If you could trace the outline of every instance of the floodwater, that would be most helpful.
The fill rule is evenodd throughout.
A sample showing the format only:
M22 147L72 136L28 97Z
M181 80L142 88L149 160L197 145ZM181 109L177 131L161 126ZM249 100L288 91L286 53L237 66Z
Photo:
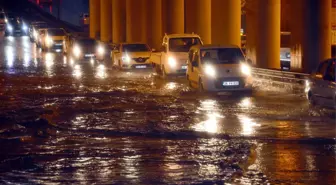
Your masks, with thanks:
M0 184L22 183L39 184L220 184L336 184L335 111L322 108L310 107L302 91L292 91L282 87L273 86L257 78L253 95L235 94L220 96L202 94L191 88L183 77L167 79L162 79L150 70L144 71L120 71L112 67L109 63L71 61L59 54L43 53L29 42L29 37L12 37L4 38L0 36Z

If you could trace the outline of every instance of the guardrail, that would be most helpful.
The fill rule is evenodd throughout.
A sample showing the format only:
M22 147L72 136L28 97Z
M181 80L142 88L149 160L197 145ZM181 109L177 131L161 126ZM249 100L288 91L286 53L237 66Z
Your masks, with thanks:
M253 67L252 72L255 77L272 80L273 81L287 83L294 83L303 85L305 84L305 80L309 77L309 74L301 73L291 72L276 70L266 69L258 68L254 68Z

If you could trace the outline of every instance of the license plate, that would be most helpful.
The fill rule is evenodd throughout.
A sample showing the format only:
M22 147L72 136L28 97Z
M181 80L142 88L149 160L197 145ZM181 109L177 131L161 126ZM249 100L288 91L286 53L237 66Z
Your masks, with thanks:
M64 44L58 43L56 43L55 46L62 46Z
M182 69L187 69L187 66L185 65L180 68Z
M137 65L139 66L135 66L135 68L139 69L143 69L148 67L145 65Z
M85 57L94 57L94 54L85 54Z
M225 81L227 82L223 82L223 86L238 86L239 85L239 81Z

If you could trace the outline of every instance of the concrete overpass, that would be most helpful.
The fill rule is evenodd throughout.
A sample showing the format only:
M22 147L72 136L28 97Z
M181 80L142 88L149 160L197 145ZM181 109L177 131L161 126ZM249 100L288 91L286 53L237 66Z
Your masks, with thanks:
M90 36L93 38L99 38L103 41L108 42L146 42L151 46L155 48L160 48L161 40L164 33L187 33L194 32L200 35L206 44L230 44L241 45L241 39L240 32L241 26L242 0L90 0ZM331 8L332 0L292 0L286 2L289 9L289 25L291 34L292 62L292 69L303 72L311 72L316 66L318 62L331 57ZM286 0L244 0L246 12L247 57L251 59L257 67L272 68L276 69L280 68L280 42L281 20L284 15L280 10Z

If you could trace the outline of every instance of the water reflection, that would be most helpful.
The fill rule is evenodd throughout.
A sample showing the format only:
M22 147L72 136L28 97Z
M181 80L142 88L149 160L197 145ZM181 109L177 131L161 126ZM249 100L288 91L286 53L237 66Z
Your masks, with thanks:
M13 68L14 60L14 48L11 46L7 46L5 49L5 57L7 61L7 66L11 68L12 66Z
M251 108L253 106L251 98L247 97L245 98L243 98L239 104L240 107L245 108Z
M73 72L73 76L78 79L79 78L81 78L82 74L81 66L78 64L77 63L74 67Z
M244 135L251 135L255 133L255 127L260 127L260 124L257 124L254 120L249 117L245 115L239 115L238 118L240 122L242 127L241 134Z
M67 63L67 57L65 56L63 56L63 64L66 65Z
M217 114L209 114L207 115L208 119L199 123L194 126L194 129L197 131L213 133L217 133L219 131L218 124L218 118L221 117Z
M49 77L52 76L54 61L54 59L52 53L46 53L45 56L45 62L46 70L47 74Z
M173 90L177 89L178 86L177 83L174 82L170 82L165 85L165 89L169 90Z
M213 133L218 133L220 129L218 124L219 120L220 119L225 117L220 114L219 115L217 101L208 99L209 100L204 100L200 102L200 106L196 112L197 113L202 115L206 115L206 120L203 120L198 123L192 127L197 131Z
M106 68L103 64L101 64L97 67L96 74L96 78L105 79L107 77Z
M24 67L26 67L26 68L30 66L31 56L30 58L30 53L26 52L24 54L24 60L23 58L24 62L24 64L23 62Z

